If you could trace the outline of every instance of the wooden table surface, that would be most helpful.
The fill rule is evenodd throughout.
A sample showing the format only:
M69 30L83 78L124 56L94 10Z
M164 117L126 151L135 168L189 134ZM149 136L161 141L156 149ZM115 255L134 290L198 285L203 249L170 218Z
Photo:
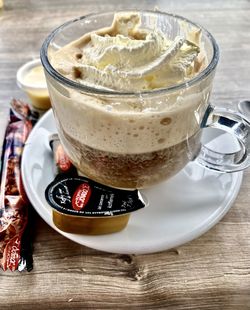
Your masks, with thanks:
M216 226L203 236L189 243L174 249L156 254L144 255L121 255L105 253L76 244L54 231L39 217L35 217L34 268L30 273L0 272L0 309L70 309L99 308L178 309L250 309L250 169L244 173L243 183L239 195L230 211ZM217 105L235 107L238 101L250 97L250 2L246 0L233 1L195 0L189 1L183 0L167 1L89 0L61 0L31 1L5 0L5 7L0 13L0 116L3 117L11 97L26 98L18 88L15 81L16 71L21 64L38 56L41 44L50 31L62 23L74 17L93 12L126 8L141 8L153 9L156 5L160 10L178 13L201 24L213 33L221 49L221 59L217 71L212 98L212 102Z

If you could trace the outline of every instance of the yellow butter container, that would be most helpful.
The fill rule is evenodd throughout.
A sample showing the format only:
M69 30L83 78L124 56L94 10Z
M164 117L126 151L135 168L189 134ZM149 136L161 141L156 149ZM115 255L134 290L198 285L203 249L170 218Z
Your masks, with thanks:
M51 104L48 91L45 77L44 73L43 68L39 59L38 59L25 63L17 72L17 83L19 87L23 90L30 99L32 105L35 109L42 110L48 110L51 106Z

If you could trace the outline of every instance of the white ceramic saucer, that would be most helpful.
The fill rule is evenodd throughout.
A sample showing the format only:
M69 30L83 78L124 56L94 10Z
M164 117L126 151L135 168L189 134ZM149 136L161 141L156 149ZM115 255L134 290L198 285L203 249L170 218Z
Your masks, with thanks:
M207 170L193 162L189 164L177 175L168 181L148 190L142 192L147 196L149 203L148 207L132 214L128 226L122 231L114 234L98 236L77 235L62 232L55 227L52 221L52 211L45 199L44 192L48 184L54 179L53 172L53 161L48 142L48 136L56 131L52 111L49 111L42 117L33 130L25 146L22 161L22 172L24 187L31 202L38 213L51 227L66 237L80 244L100 250L116 253L137 254L157 252L181 245L203 234L218 222L228 211L232 205L239 191L242 179L242 172L230 174L223 174ZM227 135L221 135L216 137L206 137L212 146L217 145L225 148L228 144Z

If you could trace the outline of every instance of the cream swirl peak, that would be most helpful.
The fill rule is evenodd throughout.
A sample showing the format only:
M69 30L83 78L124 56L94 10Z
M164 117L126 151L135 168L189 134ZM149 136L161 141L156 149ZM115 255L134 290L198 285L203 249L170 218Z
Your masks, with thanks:
M178 36L173 40L165 36L162 32L157 29L152 30L140 29L140 15L136 13L127 15L119 13L114 15L114 20L111 27L90 33L64 47L54 54L52 58L52 63L56 70L65 76L87 86L105 89L109 89L121 91L142 91L163 88L186 81L196 75L206 64L206 58L201 48L200 39L200 30L196 30L186 31L186 37L182 36Z

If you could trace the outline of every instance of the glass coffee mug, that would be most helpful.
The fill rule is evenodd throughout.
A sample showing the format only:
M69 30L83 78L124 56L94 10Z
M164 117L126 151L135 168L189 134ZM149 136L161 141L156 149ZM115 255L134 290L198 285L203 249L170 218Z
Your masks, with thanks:
M218 46L210 33L190 21L178 16L164 13L145 11L138 11L141 17L141 27L148 29L158 28L173 40L178 35L186 36L180 25L185 22L188 27L202 30L201 39L207 55L208 63L207 67L196 76L187 82L161 89L137 93L112 91L86 86L68 79L55 70L51 64L51 57L57 50L85 34L108 26L112 24L114 13L103 13L84 16L66 23L52 32L45 41L41 50L41 60L44 67L55 119L60 139L67 153L71 160L81 173L96 181L110 186L129 189L149 187L176 174L190 161L195 159L205 167L224 172L230 172L242 170L250 165L249 144L250 123L241 115L224 109L219 109L209 106L209 100L215 71L219 56ZM201 133L203 128L208 126L222 129L234 135L238 140L241 148L240 152L224 154L214 151L201 144Z

